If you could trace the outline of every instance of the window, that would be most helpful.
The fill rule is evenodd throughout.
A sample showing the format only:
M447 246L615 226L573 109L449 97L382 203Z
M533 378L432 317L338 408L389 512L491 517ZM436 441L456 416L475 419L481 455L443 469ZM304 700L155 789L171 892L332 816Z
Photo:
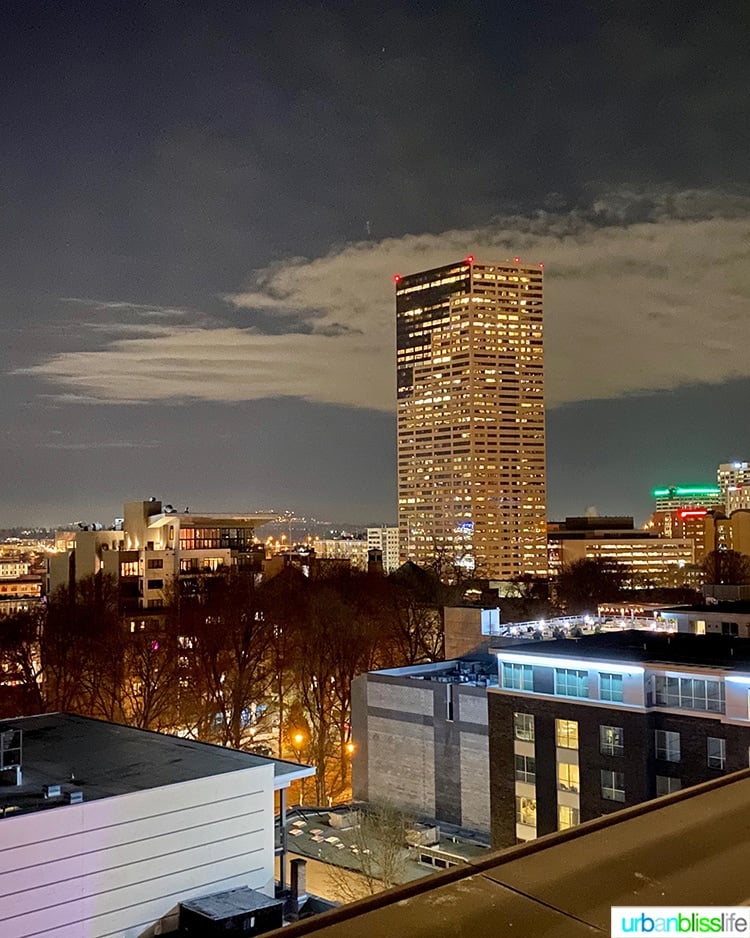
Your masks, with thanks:
M578 764L561 762L557 765L557 786L559 790L570 792L580 792L579 768Z
M138 567L139 567L138 561L123 561L120 565L120 577L127 577L138 576L139 571Z
M607 770L601 770L601 795L603 799L621 802L625 802L624 773Z
M681 779L668 776L656 775L656 795L659 796L667 794L681 789Z
M580 824L580 809L563 805L558 805L558 830L564 830Z
M577 721L561 720L556 720L556 743L558 747L565 748L578 749L578 725Z
M533 689L533 675L532 666L528 665L514 664L503 662L503 688L532 691Z
M163 579L149 579L147 583L148 589L163 589Z
M722 681L676 677L661 675L655 675L655 697L657 706L714 712L725 712L725 689Z
M588 672L579 670L556 668L554 672L555 684L555 693L561 696L574 697L588 697Z
M726 740L722 738L707 737L707 763L708 767L722 770L726 768Z
M536 799L521 796L516 796L516 822L522 824L529 826L536 827Z
M163 569L163 559L151 558L147 562L147 569Z
M530 714L520 713L514 713L514 738L522 741L534 742L534 716Z
M617 756L623 755L624 749L624 732L622 727L600 725L600 751L602 755Z
M534 757L515 754L515 780L531 784L535 784L535 761Z
M661 730L655 730L655 742L656 758L667 761L676 762L680 762L680 733Z
M600 699L608 701L619 702L623 702L623 678L622 674L600 673Z

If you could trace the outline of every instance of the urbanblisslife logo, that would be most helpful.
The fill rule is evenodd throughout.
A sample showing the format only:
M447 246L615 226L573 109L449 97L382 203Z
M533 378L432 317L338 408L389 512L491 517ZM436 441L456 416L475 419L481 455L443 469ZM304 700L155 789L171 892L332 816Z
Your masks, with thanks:
M647 938L653 936L673 935L688 938L710 935L716 938L750 938L750 908L709 906L705 907L613 907L611 915L611 938Z

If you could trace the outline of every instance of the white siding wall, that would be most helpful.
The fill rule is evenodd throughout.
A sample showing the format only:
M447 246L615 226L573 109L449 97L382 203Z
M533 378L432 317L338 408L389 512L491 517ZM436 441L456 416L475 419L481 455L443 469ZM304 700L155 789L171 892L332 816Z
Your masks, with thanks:
M0 818L0 935L4 938L102 938L107 935L135 938L156 921L173 911L179 900L244 884L272 895L273 873L273 766L268 765L76 805L59 806L23 816Z

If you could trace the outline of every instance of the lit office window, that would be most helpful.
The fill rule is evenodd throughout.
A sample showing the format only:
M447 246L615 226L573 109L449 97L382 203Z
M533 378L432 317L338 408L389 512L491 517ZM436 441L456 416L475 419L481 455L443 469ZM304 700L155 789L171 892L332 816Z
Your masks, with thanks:
M523 796L516 796L516 822L528 826L536 827L536 800Z
M556 719L556 743L558 747L565 748L578 749L579 745L578 732L578 721Z
M576 793L580 791L580 786L579 767L577 764L560 762L557 767L557 786L559 790Z
M580 809L564 805L558 805L558 830L565 830L577 825L580 823Z

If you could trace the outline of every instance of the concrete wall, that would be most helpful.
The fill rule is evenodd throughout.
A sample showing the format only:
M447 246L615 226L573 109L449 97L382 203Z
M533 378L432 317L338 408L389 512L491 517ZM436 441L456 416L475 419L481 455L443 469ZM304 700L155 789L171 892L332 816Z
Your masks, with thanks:
M266 765L145 791L0 819L0 934L5 938L29 938L43 934L45 938L115 938L137 938L165 915L173 917L179 900L243 885L273 894L273 766Z
M421 681L394 675L372 674L359 677L354 681L352 711L353 735L358 747L353 766L353 796L362 801L388 801L416 816L429 818L486 833L490 824L486 689L467 685Z

